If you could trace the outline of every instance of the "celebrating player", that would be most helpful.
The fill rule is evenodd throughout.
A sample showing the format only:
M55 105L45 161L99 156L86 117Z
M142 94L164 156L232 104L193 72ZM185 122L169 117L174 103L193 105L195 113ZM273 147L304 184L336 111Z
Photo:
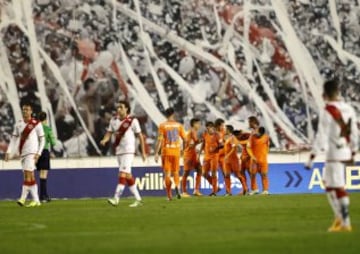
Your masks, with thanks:
M206 122L206 130L203 136L203 142L201 148L199 152L198 159L204 149L204 156L202 170L203 175L208 181L212 186L212 192L209 196L216 196L216 194L219 190L218 188L218 184L217 171L219 163L219 148L223 146L220 135L216 131L213 122ZM210 174L208 174L211 173L211 177Z
M51 200L48 194L47 190L47 186L48 172L50 169L50 148L56 144L56 140L54 136L51 128L47 123L47 116L46 112L40 112L38 116L39 121L41 121L45 136L45 145L41 155L37 163L36 164L36 168L40 173L40 201L44 203L46 202L50 202Z
M164 180L168 199L170 201L172 200L171 181L171 176L173 176L175 185L175 189L178 200L181 196L179 190L180 157L181 151L181 142L180 138L184 141L186 135L183 126L179 123L175 121L175 112L173 108L168 108L165 112L165 116L167 117L167 121L161 124L158 129L158 138L155 150L155 161L158 162L160 150L161 150L162 167L164 172L165 178Z
M340 99L340 91L338 82L334 80L325 82L323 94L324 100L327 101L325 109L321 112L316 137L313 145L313 149L306 167L310 169L312 166L312 161L319 152L324 151L326 155L326 161L325 168L323 172L323 179L326 189L327 196L334 213L335 219L328 232L347 232L352 230L349 213L349 206L350 202L349 197L345 189L345 167L346 163L353 162L355 154L358 149L358 136L356 115L354 110L351 106Z
M119 167L118 182L115 192L114 197L108 200L108 203L116 207L119 203L120 197L124 190L126 185L128 185L131 192L134 196L136 200L129 207L137 207L142 205L142 200L136 185L135 184L135 180L132 174L131 170L136 148L136 141L135 136L139 139L141 148L142 158L144 162L146 159L145 145L143 136L141 132L140 125L137 119L130 115L130 104L126 101L120 101L117 110L117 117L113 117L110 121L107 132L101 141L100 144L104 146L110 139L113 134L115 135L115 140L113 145L116 154Z
M214 125L217 133L218 133L220 137L220 141L223 145L225 143L226 135L226 130L225 123L224 119L219 118L215 120ZM224 171L223 164L224 166L224 159L225 155L224 148L222 145L220 148L219 146L218 155L219 167L223 175L225 174Z
M192 118L190 123L191 128L186 135L185 142L184 157L183 155L184 161L184 171L181 182L182 184L182 197L187 197L191 196L187 192L187 179L189 175L191 170L195 170L196 172L195 188L193 194L196 196L201 196L200 190L201 176L202 175L201 170L201 165L196 152L196 146L201 142L198 138L198 132L201 126L201 121L197 118Z
M246 185L247 187L247 180L246 173L247 171L250 175L250 163L251 159L249 154L247 150L247 146L250 135L250 133L240 131L239 135L237 135L237 138L242 148L240 158L240 172L243 178ZM245 195L248 193L242 193Z
M38 188L36 183L34 171L36 167L35 165L42 153L45 143L44 131L40 122L32 118L33 108L29 103L24 103L22 106L22 110L23 120L21 120L16 123L8 149L5 155L5 161L10 160L10 154L16 149L18 149L20 155L24 178L21 196L17 201L20 206L24 206L29 192L31 193L33 200L26 207L36 207L41 205L38 194Z
M265 132L264 127L260 127L258 119L255 116L249 117L249 126L253 131L249 139L247 147L248 152L251 158L250 166L251 191L249 194L251 195L260 193L259 192L256 180L256 174L260 173L262 181L263 190L261 194L268 195L269 193L268 167L268 158L267 160L269 149L269 136Z
M247 193L247 185L245 180L240 171L240 166L239 159L237 153L238 148L240 144L239 140L238 139L241 134L241 131L234 131L232 126L228 125L226 129L227 129L227 132L231 132L230 136L229 136L225 142L224 149L225 155L223 168L224 168L226 192L226 196L228 196L232 195L231 190L231 180L230 176L232 172L240 181L243 187L243 191L242 193L243 195Z

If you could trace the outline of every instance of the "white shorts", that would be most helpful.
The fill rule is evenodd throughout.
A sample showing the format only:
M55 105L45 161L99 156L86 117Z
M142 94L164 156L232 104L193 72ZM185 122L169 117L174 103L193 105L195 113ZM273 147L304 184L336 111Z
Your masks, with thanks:
M119 172L122 172L126 173L131 174L131 169L134 157L134 154L123 154L121 155L117 155L117 159L119 167Z
M323 172L323 180L326 187L332 187L334 188L345 187L345 167L344 163L338 162L327 162L325 165Z
M21 158L22 169L28 171L34 171L36 168L35 161L34 156L35 158L35 154L30 154L26 155L22 157Z

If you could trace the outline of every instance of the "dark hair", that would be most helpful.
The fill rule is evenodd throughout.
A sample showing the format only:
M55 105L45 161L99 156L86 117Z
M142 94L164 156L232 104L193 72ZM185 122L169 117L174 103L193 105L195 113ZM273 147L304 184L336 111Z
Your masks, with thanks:
M258 131L258 135L261 136L265 134L265 128L263 127L259 127Z
M235 132L234 131L234 127L231 125L226 125L226 130L227 130L231 133Z
M214 127L214 123L210 121L208 121L207 123L206 121L205 127Z
M43 111L38 114L38 119L39 121L43 121L47 119L47 115L46 112Z
M243 132L240 130L235 130L232 132L234 136L238 136Z
M129 102L124 100L121 100L118 102L120 106L121 104L125 106L127 109L127 111L128 115L131 111L131 108Z
M247 119L251 122L253 122L258 125L259 125L259 121L256 116L251 116Z
M168 118L174 114L175 112L174 108L170 107L171 108L168 108L165 110L164 115Z
M192 128L195 124L196 123L200 122L200 119L198 118L192 118L190 121L190 125Z
M323 92L325 96L330 97L334 97L338 93L340 89L339 88L339 84L337 80L335 79L327 81L326 81L323 86Z
M219 118L217 119L216 119L214 123L215 127L218 127L225 123L224 119Z
M33 111L33 104L27 101L21 103L21 108L25 106L30 107Z

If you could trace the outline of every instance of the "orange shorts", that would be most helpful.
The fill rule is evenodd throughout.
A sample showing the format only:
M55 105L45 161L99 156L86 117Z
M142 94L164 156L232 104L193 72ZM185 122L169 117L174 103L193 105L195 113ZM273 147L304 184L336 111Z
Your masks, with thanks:
M250 173L255 174L257 173L266 174L268 173L268 163L266 162L258 162L256 163L252 162L250 166Z
M224 172L229 174L230 173L239 173L240 171L240 164L238 159L237 158L235 159L230 159L222 164L224 165L223 169L224 167Z
M251 170L250 169L250 163L251 165L250 161L250 157L245 157L247 158L241 158L241 171Z
M204 159L202 169L203 173L208 173L210 171L217 171L219 163L219 160L217 156L215 157Z
M201 167L201 165L197 158L196 154L195 156L184 156L184 170L186 171L200 169Z
M180 165L179 160L180 162L180 158L179 156L163 155L162 158L162 167L165 172L176 172L180 170Z

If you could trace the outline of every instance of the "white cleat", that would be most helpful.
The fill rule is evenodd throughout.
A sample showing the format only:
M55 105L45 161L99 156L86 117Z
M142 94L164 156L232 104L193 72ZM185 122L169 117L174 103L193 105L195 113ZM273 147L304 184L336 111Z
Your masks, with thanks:
M143 206L143 202L140 200L141 201L136 200L135 202L129 205L129 207L134 208L138 207Z
M41 204L40 202L32 201L27 205L25 206L28 208L38 207L42 205Z
M20 206L22 207L26 205L25 204L26 200L24 199L18 199L16 203Z
M118 206L119 202L119 199L112 198L107 200L108 204L112 205L113 206Z
M253 190L249 192L249 195L255 195L259 194L259 190L257 189L255 190Z
M269 195L270 194L269 191L266 190L260 193L262 195Z

